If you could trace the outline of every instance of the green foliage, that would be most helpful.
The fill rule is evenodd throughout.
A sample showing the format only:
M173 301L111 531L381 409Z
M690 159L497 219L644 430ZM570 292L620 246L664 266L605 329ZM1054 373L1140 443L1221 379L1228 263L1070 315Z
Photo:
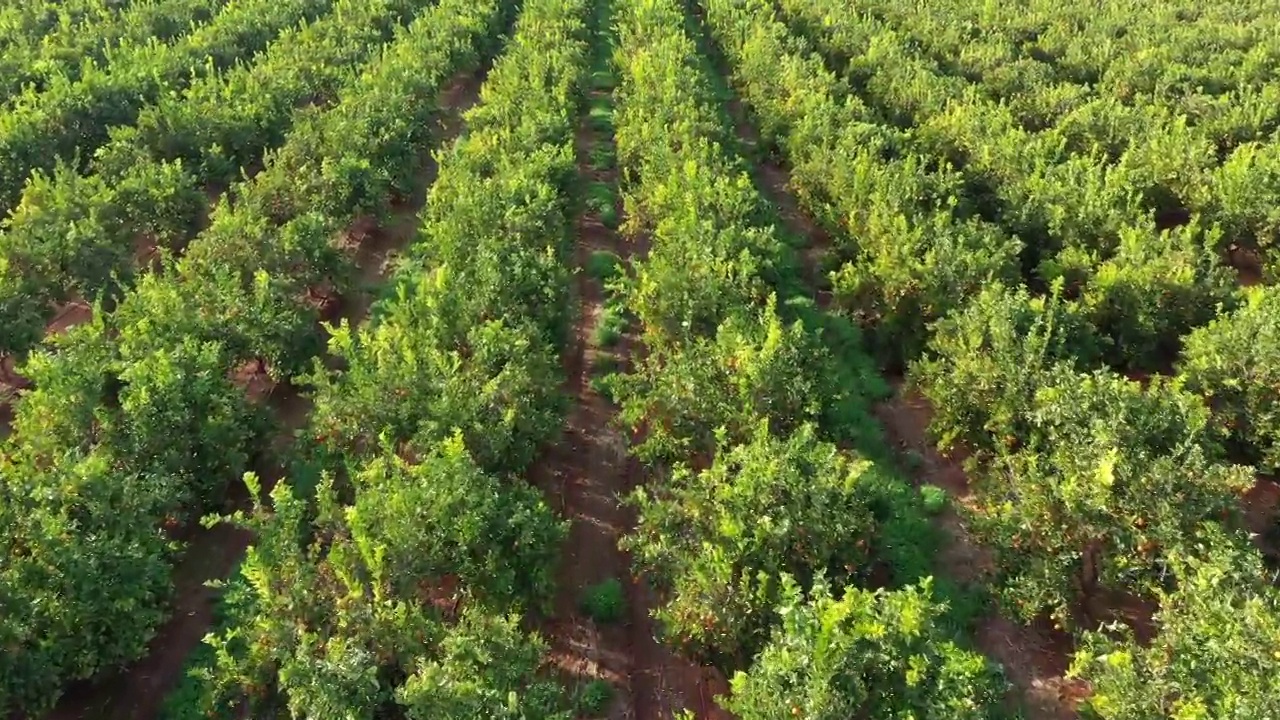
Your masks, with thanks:
M787 325L771 299L756 316L741 314L726 320L712 338L699 338L666 351L653 346L634 374L614 379L609 385L622 406L621 420L634 428L644 424L649 431L646 440L634 449L644 458L668 458L711 450L717 431L738 442L753 436L760 418L768 418L775 432L784 433L806 421L816 421L850 391L835 382L836 374L822 369L835 363L817 335L799 321ZM848 428L832 428L838 432Z
M538 676L544 646L522 632L518 616L495 616L467 610L457 626L448 629L435 658L419 661L414 671L397 691L396 700L410 720L472 720L478 718L492 718L496 720L570 720L574 713L564 708L560 690L555 684Z
M236 190L236 204L221 203L208 230L192 241L184 257L125 292L113 315L98 306L94 321L59 340L57 353L35 353L28 370L40 386L18 406L17 431L4 457L3 492L27 494L40 500L26 512L33 528L8 533L18 542L46 548L54 541L84 564L62 581L42 576L55 566L52 556L6 553L5 605L49 607L50 614L26 613L23 625L6 628L5 678L17 684L0 695L0 710L38 711L50 706L67 683L138 658L164 613L170 557L166 534L222 500L221 488L244 470L267 431L244 388L232 381L244 366L269 365L272 373L293 372L316 355L315 310L307 305L305 289L351 265L330 243L335 230L349 224L371 198L343 182L295 183L296 178L320 178L319 168L381 164L384 196L416 172L418 153L425 148L433 99L447 75L477 61L474 47L483 34L496 34L501 14L496 4L444 0L414 23L348 87L332 110L309 113L262 172ZM263 47L279 29L320 8L319 3L234 3L211 24L179 41L184 53L197 52L202 62L182 62L183 79L230 64L244 43ZM353 700L365 683L359 648L335 646L331 666L304 656L285 673L326 712L327 686L352 688ZM163 185L142 180L118 185L127 208ZM96 75L85 86L116 93ZM144 72L128 82L169 82ZM99 486L127 494L122 501L96 491ZM167 54L169 46L154 44L145 52ZM357 125L372 136L354 144ZM176 227L162 213L156 226ZM301 586L314 589L318 580L309 576ZM83 497L71 489L79 483L87 488ZM126 104L146 101L131 94Z
M573 215L585 209L647 250L635 264L597 253L586 268L610 294L595 340L608 347L635 323L645 352L626 376L612 354L594 359L592 386L616 400L651 479L637 494L636 560L668 591L659 613L671 638L745 671L729 701L742 717L992 717L999 684L980 659L956 648L939 628L970 619L985 596L968 588L944 609L924 587L868 594L857 583L913 584L933 568L931 514L946 507L940 488L914 489L862 458L887 459L869 405L888 392L864 346L895 371L907 365L933 407L940 444L972 450L969 529L996 552L999 596L1022 617L1097 620L1099 600L1117 594L1161 601L1156 642L1142 646L1116 628L1082 635L1076 670L1096 691L1083 712L1101 718L1262 718L1276 705L1276 592L1235 529L1236 505L1253 471L1221 462L1222 450L1269 473L1280 468L1275 291L1239 292L1220 258L1276 260L1279 102L1268 3L997 3L810 0L618 0L614 3L474 0L71 0L0 3L0 210L0 349L34 385L13 395L14 431L0 451L0 713L37 717L72 683L136 660L163 618L183 526L226 502L225 485L259 459L278 429L265 420L272 384L299 378L314 392L315 416L297 440L298 470L241 522L258 532L223 625L212 635L184 712L227 716L242 697L254 716L567 719L569 704L541 666L546 648L519 625L547 597L563 526L520 477L563 424L561 355L570 338ZM459 141L443 148L418 235L367 326L335 325L326 358L320 325L367 284L350 248L420 195L445 85L505 43ZM817 264L836 315L814 300L792 239L752 182L724 107L737 96L759 131L758 158L786 166L786 189L832 241ZM78 299L94 303L94 321L40 346L56 308ZM575 137L584 122L601 139L585 160L621 184L580 187ZM600 619L626 614L618 581L591 588L584 605ZM1162 370L1183 343L1179 379L1142 384L1088 369ZM583 690L582 709L601 712L611 696L603 683ZM705 56L721 51L733 92Z
M1094 691L1085 704L1085 716L1105 720L1144 720L1157 717L1189 720L1268 717L1280 704L1280 688L1275 681L1280 670L1280 596L1253 547L1207 527L1200 545L1170 558L1177 586L1160 595L1160 609L1155 618L1161 631L1152 644L1140 644L1122 627L1107 628L1108 632L1087 632L1071 671L1091 683Z
M412 444L428 446L460 430L472 454L486 470L520 469L532 459L538 444L558 426L558 358L528 323L517 324L519 315L485 321L485 297L444 269L422 275L411 285L402 285L398 296L384 306L381 322L357 330L345 325L335 329L330 344L333 354L345 360L347 371L335 376L319 367L310 380L317 386L313 426L317 438L338 448L356 450L376 447L381 436L412 439Z
M931 581L892 592L848 589L838 599L824 582L818 582L806 596L795 583L784 577L778 616L783 620L749 671L737 673L732 680L732 694L721 702L741 720L775 720L788 717L835 720L857 717L985 720L997 715L1004 686L998 673L983 656L956 646L939 627L938 620L946 608L933 600Z
M1020 243L989 224L955 216L957 185L941 172L936 182L921 157L887 158L882 141L866 124L872 119L858 101L844 101L847 89L788 27L774 18L773 4L759 0L713 0L703 3L710 28L730 62L735 87L754 112L766 141L779 145L793 166L792 182L814 207L813 214L839 229L843 263L830 279L837 298L859 321L869 327L878 352L893 364L914 358L924 345L925 326L989 283L1015 280Z
M436 454L424 456L411 465L395 457L378 457L367 463L351 481L358 495L345 516L352 538L365 564L392 583L392 594L409 598L424 579L455 578L478 597L499 604L514 603L518 597L541 602L553 596L553 570L559 545L567 533L567 524L558 521L534 488L521 485L506 488L476 467L458 438L446 442Z
M166 615L162 603L169 590L169 544L156 529L163 514L172 504L172 490L160 476L138 474L114 467L107 452L69 452L52 457L53 466L43 467L5 457L0 462L0 604L25 611L0 613L0 637L8 650L0 655L0 708L26 707L38 712L52 707L68 678L86 678L137 657Z
M160 720L231 720L235 719L234 703L220 701L220 693L213 680L217 657L213 647L207 643L199 646L186 658L182 678L177 686L167 695L159 716ZM214 607L214 625L208 632L214 636L226 634L241 624L250 620L253 588L237 566L229 579L213 584L218 594Z
M624 309L612 304L607 304L602 312L595 329L594 338L594 344L598 347L608 348L615 346L626 332L629 322Z
M1224 229L1226 241L1260 248L1273 257L1280 239L1280 213L1272 199L1280 185L1280 156L1274 142L1248 142L1237 147L1213 175L1212 216L1219 220Z
M1221 317L1186 337L1184 352L1179 364L1179 372L1186 380L1189 389L1205 397L1213 410L1215 425L1224 438L1247 459L1256 463L1265 472L1280 473L1280 289L1268 287L1249 291L1243 304L1235 313Z
M593 363L590 384L593 392L616 403L617 400L613 393L617 381L615 375L621 370L619 360L615 355L597 354Z
M593 103L588 110L588 119L592 129L601 133L612 133L614 128L613 111L612 107L607 104ZM601 76L593 76L593 82L598 87L603 83L607 83L606 87L611 87L616 81L607 73Z
M616 253L606 250L599 250L591 252L586 264L586 270L590 276L602 285L606 285L623 272L623 263L621 259Z
M934 485L926 484L920 488L922 500L925 511L932 515L937 515L943 512L947 507L950 501L948 492L943 489Z
M520 628L520 617L547 602L564 529L534 488L512 480L561 425L557 338L567 316L568 276L561 262L569 210L573 92L586 70L585 2L530 0L504 57L490 70L480 104L467 115L471 133L443 155L411 259L401 267L396 291L357 332L346 322L334 328L331 349L344 361L336 372L318 364L309 379L317 389L310 450L326 472L316 491L314 512L286 482L276 485L269 514L260 498L254 516L237 518L259 537L242 570L255 591L237 626L210 639L218 661L211 671L214 705L242 692L261 713L277 700L295 717L380 718L395 703L406 718L492 718L568 720L567 703L558 685L541 677L544 646ZM494 30L500 7L444 0L436 9L479 30ZM440 47L406 47L405 63L465 50L446 34ZM363 191L348 196L322 179L310 192L359 204Z
M592 169L598 171L606 171L614 169L616 165L616 156L612 147L610 144L601 142L594 145L590 150L589 163ZM609 226L616 228L616 223Z
M1202 520L1229 517L1253 480L1249 469L1215 463L1208 428L1208 411L1198 399L1163 381L1146 387L1103 372L1084 376L1064 372L1037 392L1028 418L1034 439L1026 449L1001 456L978 480L979 500L973 521L974 535L996 549L1005 584L1002 593L1009 605L1026 620L1046 610L1066 624L1078 599L1093 601L1103 589L1151 597L1164 579L1167 553L1192 541Z
M197 26L207 23L220 7L218 0L146 0L123 7L108 0L72 0L55 6L33 5L14 5L3 8L4 18L2 22L6 52L0 63L0 85L6 97L17 95L27 84L43 89L62 78L73 81L79 78L86 68L102 65L114 47L135 45L152 39L166 43Z
M625 594L622 584L617 578L611 578L589 587L584 592L580 601L580 607L587 616L599 623L616 623L623 619L627 610Z
M737 446L722 436L711 467L700 471L678 464L664 484L638 490L630 501L639 509L636 530L624 541L638 566L655 577L670 593L670 600L657 611L669 639L726 657L748 657L765 640L777 618L772 611L779 600L777 578L783 572L806 582L823 570L842 586L865 572L875 527L862 484L876 472L868 462L849 459L831 445L816 439L812 426L801 426L792 434L774 435L761 423L745 443Z
M69 678L85 678L138 657L165 614L173 546L166 535L220 504L229 476L245 472L260 421L239 390L221 373L222 347L189 339L173 349L152 351L125 363L100 321L76 329L59 340L59 351L35 353L24 370L40 385L20 400L15 417L16 434L0 457L0 491L5 498L0 536L8 547L0 563L5 603L28 607L30 611L6 615L8 625L0 632L9 642L0 694L0 707L47 707Z
M112 128L109 141L95 152L85 174L61 161L48 175L39 171L30 178L0 240L0 270L22 274L27 312L44 321L51 319L52 303L78 296L94 300L101 292L113 297L131 284L137 244L142 240L162 248L181 248L194 237L208 206L202 187L227 184L239 176L241 167L261 161L267 149L281 143L295 116L292 111L299 102L333 100L340 86L351 84L353 67L366 59L378 44L388 39L401 15L416 8L421 0L382 0L372 3L338 0L332 13L302 26L286 29L256 60L195 78L183 92L172 92L141 108L135 124ZM38 338L30 336L3 344L8 351L24 351Z
M1123 231L1120 237L1120 246L1113 257L1100 263L1095 260L1087 265L1080 305L1099 335L1111 342L1108 357L1114 365L1158 369L1176 354L1179 336L1209 321L1223 308L1234 304L1235 279L1233 273L1218 263L1216 238L1203 236L1195 230L1179 228L1154 235L1143 232Z
M1075 308L1060 301L1056 295L1046 298L1033 297L1024 290L1010 290L997 285L982 291L962 310L936 325L927 356L912 368L913 379L931 403L935 411L930 428L942 449L950 449L961 443L970 448L993 452L1000 448L1015 448L1027 441L1030 431L1026 418L1034 394L1058 363L1086 366L1091 358L1092 337Z
M489 619L482 608L513 612L548 599L557 553L565 529L531 487L504 487L474 467L461 442L455 439L413 465L393 456L373 458L353 480L356 502L344 508L330 478L318 487L316 517L309 522L307 506L282 482L271 494L271 513L259 497L253 515L230 518L252 529L259 539L241 570L253 588L252 609L245 622L208 640L216 650L215 699L271 682L297 717L313 717L322 712L367 717L394 694L417 712L435 702L492 705L498 697L505 703L507 695L461 679L456 664L473 656L487 678L507 689L511 674L521 678L536 669L539 650L522 638L514 620ZM493 654L457 654L477 637L468 633L469 621L483 624ZM479 615L455 628L443 624L440 612L462 603ZM456 685L456 697L431 699L424 690L443 678ZM249 477L250 490L257 492L257 480ZM415 673L401 684L402 673Z
M589 682L581 688L578 700L579 711L589 717L596 717L604 715L613 699L613 688L607 681L596 679Z
M278 33L304 19L314 18L330 6L328 0L259 0L226 5L209 22L166 43L142 38L114 49L109 63L84 66L79 78L57 77L44 89L29 88L17 96L0 130L0 155L6 159L0 172L0 206L9 209L17 198L32 171L52 169L57 159L90 153L107 139L109 127L132 124L144 105L169 93L180 92L193 80L250 56L264 48Z

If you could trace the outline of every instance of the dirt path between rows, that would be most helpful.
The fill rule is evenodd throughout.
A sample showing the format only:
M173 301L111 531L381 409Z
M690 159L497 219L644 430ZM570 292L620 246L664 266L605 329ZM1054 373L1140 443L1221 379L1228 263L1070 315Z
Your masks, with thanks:
M1005 617L994 611L990 611L977 620L972 639L978 650L1001 664L1030 720L1074 720L1079 717L1075 707L1088 695L1087 685L1065 677L1072 650L1070 637L1043 624L1027 626ZM963 506L972 499L967 476L959 458L942 456L927 432L933 411L926 399L895 381L893 397L877 406L876 412L896 450L902 455L910 454L919 459L918 469L910 475L914 485L932 484L945 490L951 496L951 504ZM946 539L934 567L962 586L984 584L994 570L992 553L972 538L954 507L949 506L936 520Z
M226 579L237 565L252 541L251 533L226 523L208 529L196 528L187 540L187 547L174 572L173 614L151 641L148 654L119 673L73 686L45 720L152 720L158 716L169 693L180 683L186 660L212 627L220 592L205 585L209 580ZM426 150L413 195L396 204L389 219L381 224L363 217L354 222L340 242L348 250L356 269L355 286L336 304L337 315L357 325L364 320L381 284L388 279L392 258L415 238L418 214L439 169L433 155ZM306 426L313 403L288 384L275 384L263 373L240 373L237 378L251 398L268 406L279 430L255 465L266 492L285 475L284 460L296 431ZM477 102L487 68L458 77L441 92L439 125L432 145L450 143L462 131L462 115ZM238 482L232 485L230 504L239 509L249 509L249 498Z
M705 720L729 717L715 707L713 697L728 690L713 672L676 655L659 641L651 613L658 599L645 579L633 576L630 557L618 547L620 539L634 526L634 514L621 503L622 498L645 480L646 470L628 454L629 439L614 425L615 407L593 387L592 378L605 374L610 367L626 371L642 349L632 327L609 349L596 343L596 329L606 311L606 290L588 268L605 253L617 255L624 270L645 254L645 238L625 239L608 227L599 207L587 209L576 219L574 257L577 272L575 298L579 304L564 361L567 379L565 391L573 403L562 435L531 473L533 481L548 495L551 505L572 523L562 557L554 613L540 624L551 645L551 660L556 669L580 690L599 680L612 687L612 701L601 717L617 720L672 720L686 709ZM617 198L618 173L611 163L592 162L599 150L612 157L612 136L585 116L575 139L582 188L607 186ZM626 607L615 621L593 620L581 605L587 591L611 580L619 581ZM588 91L589 106L603 112L611 107L608 82L595 84ZM609 22L598 20L598 58L607 59ZM615 202L612 212L621 214L621 204Z

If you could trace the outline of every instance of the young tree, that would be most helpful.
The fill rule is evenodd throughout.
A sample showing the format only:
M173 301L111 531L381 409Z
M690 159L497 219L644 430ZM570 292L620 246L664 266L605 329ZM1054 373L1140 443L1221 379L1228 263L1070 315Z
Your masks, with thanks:
M806 598L795 582L784 576L782 601L777 613L783 621L749 671L737 673L732 680L732 694L721 702L742 720L776 720L793 717L815 720L848 720L852 718L895 718L921 720L987 720L998 715L1003 686L998 670L980 655L957 646L937 624L946 607L933 598L930 579L900 590L874 592L850 588L837 599L824 582L818 582Z

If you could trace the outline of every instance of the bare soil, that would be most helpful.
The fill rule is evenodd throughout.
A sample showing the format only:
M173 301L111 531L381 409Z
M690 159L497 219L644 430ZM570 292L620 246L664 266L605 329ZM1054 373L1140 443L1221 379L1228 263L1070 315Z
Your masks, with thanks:
M59 307L55 317L46 325L46 337L63 334L75 326L85 323L92 319L92 307L85 301L77 299L63 304Z
M1256 249L1234 244L1227 249L1227 263L1236 270L1240 287L1248 287L1263 284L1266 279L1265 267L1266 265L1262 256Z
M1266 476L1259 476L1255 484L1246 494L1243 500L1244 514L1246 526L1253 535L1253 540L1262 552L1274 561L1280 561L1280 510L1280 481Z
M120 672L74 685L46 720L150 720L157 717L169 692L179 683L186 660L210 629L219 593L204 583L228 577L253 541L250 532L221 523L210 529L192 527L184 554L175 568L173 614L157 631L146 655ZM392 221L380 226L365 219L354 222L350 235L350 248L358 273L357 302L343 304L343 317L354 323L364 320L377 285L386 279L391 257L412 239L417 226L416 217L437 174L436 162L428 152L414 197L396 206ZM305 427L313 403L291 386L272 381L265 368L251 362L231 374L252 401L268 405L280 428L254 466L267 493L287 472L281 460L289 444L294 441L294 431ZM461 129L461 114L478 100L483 72L461 75L442 92L440 130L435 136L439 142L450 142ZM230 488L228 502L236 509L248 509L250 499L238 482ZM73 306L60 317L81 318Z
M607 356L623 370L643 351L633 331L610 350L594 346L593 335L605 309L605 288L585 270L594 251L611 251L623 260L623 267L644 253L643 237L629 242L604 225L598 212L587 210L576 221L575 265L578 269L575 292L579 307L565 358L566 392L573 401L561 439L552 445L530 476L548 496L552 506L570 520L570 532L562 557L554 613L539 624L550 643L555 671L580 687L596 679L610 683L615 692L607 717L613 720L669 720L683 710L692 710L697 718L710 720L729 717L715 706L714 696L727 691L727 684L712 671L677 655L656 639L657 629L650 615L657 600L646 579L633 576L630 557L619 548L619 541L634 525L634 515L620 500L645 480L645 469L628 454L629 439L615 426L613 405L593 388L591 379ZM586 616L580 604L587 589L612 578L623 583L627 614L617 622L603 623ZM584 117L575 141L581 179L617 186L617 171L591 169L591 148L612 140L590 128ZM591 99L601 100L606 91L592 90Z

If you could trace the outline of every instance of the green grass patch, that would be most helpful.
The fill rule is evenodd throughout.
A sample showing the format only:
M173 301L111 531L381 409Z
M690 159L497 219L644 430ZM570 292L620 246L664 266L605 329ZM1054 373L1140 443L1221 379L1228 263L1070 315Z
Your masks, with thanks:
M597 90L609 90L616 86L617 81L613 71L611 63L602 63L592 71L589 82L592 89Z
M612 107L606 102L598 102L592 104L588 111L588 120L590 128L601 133L612 134L614 129L614 117Z
M586 192L586 206L589 211L598 215L604 225L612 230L616 230L620 224L619 215L617 209L617 197L612 187L605 183L599 182L593 182L588 185Z
M610 379L617 376L621 368L619 359L615 355L609 354L598 354L595 359L592 369L591 387L596 393L614 403L615 399Z
M593 251L586 263L586 270L591 277L603 285L618 276L622 267L622 260L617 254L610 251Z
M621 582L614 577L586 589L580 603L581 610L589 617L600 623L615 623L622 619L626 610L626 603L624 590Z
M949 494L943 489L935 485L928 484L921 486L920 490L922 501L925 511L931 515L937 515L942 513L948 505L949 501Z
M606 305L596 326L594 334L594 342L597 347L608 348L614 347L620 340L625 333L629 324L624 311L615 305Z
M578 709L580 714L590 717L600 717L606 713L613 698L613 688L604 680L596 679L591 681L581 688L578 698Z
M602 212L607 208L611 208L615 207L617 197L612 187L605 183L596 181L590 183L586 189L585 198L587 208L594 212Z
M613 148L609 143L603 142L598 142L591 149L589 155L589 163L594 170L601 171L612 170L616 165L616 154Z
M599 378L603 378L618 372L620 368L620 363L618 358L611 354L602 354L597 356L592 368L593 374Z

